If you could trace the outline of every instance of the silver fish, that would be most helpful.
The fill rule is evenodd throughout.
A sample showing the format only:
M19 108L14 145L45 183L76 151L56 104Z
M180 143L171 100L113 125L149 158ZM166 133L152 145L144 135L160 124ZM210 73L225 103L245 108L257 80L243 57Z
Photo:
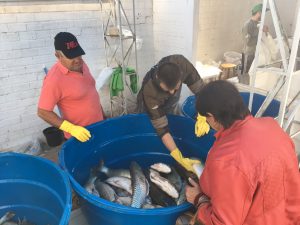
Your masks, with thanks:
M149 209L162 208L162 206L153 204L151 203L144 203L142 207L144 209Z
M145 209L152 209L157 208L153 205L148 203L144 203L146 204L143 204L142 208Z
M87 191L89 193L95 195L99 197L99 194L95 188L95 182L98 177L99 174L98 169L100 168L94 167L96 168L92 168L90 172L89 178L88 180L84 186L84 187Z
M152 201L150 196L147 196L144 203L147 204L145 203L152 204ZM149 192L150 192L150 191L149 190Z
M123 189L113 186L111 186L114 190L117 195L117 196L122 197L131 197L132 195L128 192Z
M109 178L105 181L105 182L111 185L112 186L119 188L120 188L126 191L132 195L132 190L131 179L130 179L126 177L111 177Z
M95 187L98 192L100 197L107 200L112 202L116 201L117 197L115 191L107 184L103 182L99 179L98 178L95 182Z
M189 178L191 178L197 182L199 182L199 180L196 174L193 173L188 171L182 166L178 163L176 163L173 165L177 172L184 181L186 181L189 185L193 185L191 184L190 183Z
M130 196L126 197L118 197L116 202L123 205L128 206L130 206L132 201L132 197L128 197Z
M173 198L175 198L175 199L179 197L179 194L175 187L165 178L161 176L160 175L158 172L152 169L150 169L150 180L160 188L167 194Z
M3 223L7 222L13 218L16 214L13 212L6 212L8 213L4 213L6 214L0 218L0 225L5 224Z
M176 203L174 199L168 195L163 191L155 184L150 180L150 171L148 170L146 171L145 172L146 178L148 179L150 188L149 189L149 195L151 198L151 200L152 204L153 204L165 207L174 206L176 205ZM144 201L147 203L149 202Z
M132 200L131 207L138 208L140 209L149 193L149 184L140 166L135 162L131 162L130 167L130 172L132 179L133 196Z
M97 177L94 176L94 177L91 176L88 181L85 185L84 187L87 191L89 193L95 195L99 197L99 194L95 187L95 182L97 178Z
M186 203L186 194L185 192L187 183L184 181L182 185L181 191L180 191L178 199L176 199L176 204L179 205L184 203L185 201Z
M179 193L182 188L182 180L180 176L177 172L175 168L173 167L170 168L172 169L171 173L167 174L162 174L163 177L170 181L170 182L175 188Z
M126 177L130 179L131 179L130 171L125 169L111 169L104 166L104 162L103 159L100 163L100 165L98 171L103 173L107 175L109 177L114 177L116 176L120 177L118 176Z
M167 174L171 172L171 170L170 166L167 165L163 163L157 163L150 166L150 167L158 172L159 172Z

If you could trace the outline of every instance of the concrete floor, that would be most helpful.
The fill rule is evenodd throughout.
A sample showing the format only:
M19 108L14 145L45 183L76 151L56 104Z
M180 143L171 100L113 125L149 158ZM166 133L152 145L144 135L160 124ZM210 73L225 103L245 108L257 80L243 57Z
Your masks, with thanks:
M69 225L88 225L87 221L86 220L86 219L82 213L81 209L77 209L77 210L72 211L71 216L69 223Z

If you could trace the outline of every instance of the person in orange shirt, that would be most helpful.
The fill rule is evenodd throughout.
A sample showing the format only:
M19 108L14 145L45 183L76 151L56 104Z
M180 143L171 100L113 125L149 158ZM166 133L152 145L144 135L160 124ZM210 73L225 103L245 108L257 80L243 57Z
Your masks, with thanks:
M235 86L228 82L219 80L208 84L201 89L197 96L196 109L200 115L205 116L210 126L217 131L215 135L216 139L207 157L204 169L198 184L192 181L192 186L187 187L186 192L187 200L198 208L192 224L217 225L300 225L300 176L294 144L288 134L284 132L275 120L269 117L253 118Z
M90 132L84 127L104 119L103 111L98 93L95 86L95 81L90 72L88 67L83 60L82 57L85 53L79 44L76 38L73 34L66 32L60 32L54 37L55 55L58 60L54 66L49 71L44 80L38 105L38 116L50 124L64 131L66 139L72 136L82 142L88 141L91 136ZM56 114L53 110L56 104L60 110L61 117Z

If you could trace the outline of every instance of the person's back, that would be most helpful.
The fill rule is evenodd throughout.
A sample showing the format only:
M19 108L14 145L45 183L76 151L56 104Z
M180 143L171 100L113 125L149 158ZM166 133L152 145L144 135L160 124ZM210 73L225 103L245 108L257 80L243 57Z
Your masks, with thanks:
M244 212L247 216L242 224L253 225L275 225L300 224L300 174L298 170L298 164L293 142L283 130L279 126L277 122L271 118L255 118L249 117L239 126L232 130L232 133L225 138L234 139L233 144L240 148L231 148L225 139L223 147L221 142L217 148L223 151L218 160L224 160L228 163L233 165L244 174L249 185L249 201L245 200L245 210L250 203L249 210Z
M187 187L187 200L198 206L197 219L207 225L295 225L300 222L300 176L296 154L293 142L273 118L254 118L245 104L237 88L232 83L220 80L211 82L204 86L197 95L196 106L197 111L200 115L205 116L210 126L217 131L215 141L207 157L199 186Z

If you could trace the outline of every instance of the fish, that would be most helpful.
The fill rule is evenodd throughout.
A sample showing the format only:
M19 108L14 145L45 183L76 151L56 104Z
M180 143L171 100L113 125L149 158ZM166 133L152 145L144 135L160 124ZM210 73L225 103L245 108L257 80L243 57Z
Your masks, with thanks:
M6 214L0 218L0 225L5 224L3 223L7 222L13 218L16 214L13 212L6 212L8 213L4 213Z
M129 197L118 197L116 202L122 205L129 206L130 206L132 201L132 197L128 196Z
M99 197L100 197L109 201L114 202L116 201L117 197L117 196L115 192L110 185L109 185L104 182L103 182L99 179L98 178L95 182L95 187L98 193L99 193Z
M99 193L98 192L95 188L95 183L96 179L103 176L103 173L100 173L98 170L100 169L97 167L90 169L90 175L88 180L84 186L84 187L87 191L89 193L99 197ZM106 176L105 174L104 176Z
M199 180L196 174L193 173L188 171L178 163L176 163L173 165L175 169L181 178L185 181L190 185L192 186L189 181L189 178L191 178L197 182L199 182Z
M85 185L84 187L87 191L88 193L93 194L97 196L99 196L99 194L97 190L95 188L95 182L97 178L98 177L93 177L91 176L88 181Z
M132 195L132 190L131 179L127 178L128 177L124 177L118 176L120 177L112 177L108 178L105 182L112 186L119 188L120 188L126 191Z
M149 195L152 201L151 205L152 204L162 207L167 207L176 205L176 203L174 199L168 195L163 191L155 184L150 180L150 171L148 170L144 172L149 182Z
M179 205L184 204L182 203L186 202L186 187L187 183L185 181L182 183L182 187L181 190L179 194L179 196L176 200L176 204Z
M175 199L179 197L179 193L178 192L171 182L165 178L161 176L160 175L158 172L152 169L148 169L150 170L150 180L160 188L167 194L171 197Z
M149 167L157 171L158 172L165 173L163 174L168 174L172 171L171 170L170 166L167 165L163 163L156 163L152 165Z
M131 197L132 195L130 193L123 189L113 186L111 186L114 190L117 195L117 196L122 197Z
M146 203L142 205L142 208L145 209L153 209L156 207L154 205L147 203Z
M161 208L163 207L158 205L146 203L144 204L143 204L142 208L145 209L150 209Z
M130 165L130 171L132 183L132 189L133 193L131 207L138 208L140 209L149 193L149 184L140 166L134 161L132 161Z
M147 204L145 203L152 204L152 201L150 196L148 195L146 198L144 203ZM149 181L148 182L149 184Z
M162 174L162 176L166 178L166 179L170 181L171 184L175 187L178 192L180 192L182 188L182 184L183 184L182 180L180 176L177 172L175 168L173 167L171 167L171 173L167 174Z
M100 164L98 170L98 171L103 173L107 175L109 177L116 177L114 176L120 177L118 176L126 177L130 179L131 179L130 171L125 169L114 169L108 168L105 166L104 165L104 161L102 160L101 159Z

